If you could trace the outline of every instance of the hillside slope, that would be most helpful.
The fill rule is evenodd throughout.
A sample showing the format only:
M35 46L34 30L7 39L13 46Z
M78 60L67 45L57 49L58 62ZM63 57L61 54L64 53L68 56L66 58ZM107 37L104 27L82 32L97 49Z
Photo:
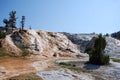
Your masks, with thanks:
M82 54L75 44L74 44L64 35L60 33L50 32L42 31L38 30L40 31L30 30L25 30L21 32L19 31L17 31L12 34L6 36L6 38L2 41L3 49L8 53L10 53L18 56L18 55L20 56L21 55L23 50L28 50L30 53L31 54L43 56L48 57L59 57L59 56L61 57L66 56L70 57L74 57L79 54L82 56L86 55L84 54Z
M63 33L65 35L75 44L76 44L81 51L82 52L84 52L87 46L91 46L92 42L92 38L98 35L94 34L77 34ZM113 57L120 58L120 40L118 40L114 38L110 37L106 37L107 44L105 49L105 53L109 55L111 57Z

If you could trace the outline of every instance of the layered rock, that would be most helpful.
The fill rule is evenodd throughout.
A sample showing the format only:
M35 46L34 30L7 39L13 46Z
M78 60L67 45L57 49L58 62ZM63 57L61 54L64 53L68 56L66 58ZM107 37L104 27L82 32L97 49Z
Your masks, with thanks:
M77 34L63 33L65 35L75 44L76 44L81 51L81 52L85 52L86 48L89 48L93 46L94 42L94 38L92 38L97 36L97 34ZM120 40L118 40L109 36L110 37L106 36L105 39L106 37L107 44L105 49L105 53L109 55L111 57L113 57L120 58Z
M72 34L64 32L63 34L67 36L69 40L70 39L74 44L76 44L80 51L84 53L84 52L86 48L86 45L87 47L89 43L90 45L90 41L91 41L93 37L97 36L97 35L93 33L89 34Z
M12 34L6 36L6 37L3 44L5 49L10 53L11 53L11 52L19 55L22 51L23 49L27 49L32 54L42 55L48 57L52 57L52 56L56 57L63 56L74 56L79 55L83 56L85 55L81 53L75 44L74 44L64 35L60 33L52 32L41 31L39 30L40 31L30 30L25 30L23 31L17 31ZM8 46L10 50L7 50L7 48ZM5 42L7 45L4 44ZM11 50L12 49L14 50Z

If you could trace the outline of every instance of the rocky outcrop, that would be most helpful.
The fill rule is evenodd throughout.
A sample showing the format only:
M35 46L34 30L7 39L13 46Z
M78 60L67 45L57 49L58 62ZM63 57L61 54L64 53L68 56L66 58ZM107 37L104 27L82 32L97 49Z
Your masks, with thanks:
M11 37L11 34L7 35L5 39L2 40L2 49L4 53L8 53L13 55L18 56L20 55L21 51L14 43Z
M120 60L120 40L118 40L114 38L110 37L106 37L107 45L105 49L105 53L111 56L112 57L119 58Z
M22 51L23 49L27 49L31 54L40 55L47 57L52 57L52 56L56 57L63 56L65 57L66 56L75 57L77 55L85 56L85 54L82 54L79 50L76 45L71 42L66 36L60 33L53 32L49 32L38 30L40 31L30 30L26 30L22 31L17 31L12 34L6 36L5 41L6 45L3 47L7 49L8 45L10 50L7 51L10 53L11 53L11 51L14 53L19 55ZM3 44L4 46L4 43Z
M64 32L63 34L67 36L69 40L70 39L74 44L76 44L80 51L84 53L84 52L86 48L87 45L88 47L88 43L89 45L91 40L93 40L91 39L97 35L93 33L89 34L72 34Z
M76 44L81 51L81 52L85 52L86 48L89 48L93 46L94 39L92 38L98 35L94 34L77 34L63 33L65 35L75 44ZM111 57L113 57L120 58L120 40L118 40L109 36L110 37L106 36L107 46L106 44L105 53L107 54Z

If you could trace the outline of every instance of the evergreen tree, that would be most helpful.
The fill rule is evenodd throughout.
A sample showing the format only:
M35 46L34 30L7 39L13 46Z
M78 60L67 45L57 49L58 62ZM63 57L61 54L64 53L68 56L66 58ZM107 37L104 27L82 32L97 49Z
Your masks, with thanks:
M9 26L9 22L6 18L5 20L4 18L3 23L5 23L5 27L8 27Z
M16 11L11 11L9 14L10 18L9 19L9 25L10 27L15 28L16 26L15 27L16 23L16 18L17 20L16 15Z
M24 26L25 20L25 16L22 16L21 24L22 30L24 30Z
M116 32L111 34L112 37L117 39L120 40L120 31Z
M9 25L9 20L5 19L4 18L3 23L5 23L5 27L6 31L7 32Z
M106 46L106 42L105 37L101 36L103 35L102 34L98 35L99 36L95 39L94 46L89 52L88 50L89 56L89 62L93 64L98 64L102 65L110 63L109 62L109 56L104 54L104 50Z

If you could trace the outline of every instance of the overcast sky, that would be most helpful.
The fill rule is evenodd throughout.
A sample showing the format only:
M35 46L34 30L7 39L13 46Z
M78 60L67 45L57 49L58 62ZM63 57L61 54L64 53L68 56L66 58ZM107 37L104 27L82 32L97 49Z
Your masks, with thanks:
M26 16L26 20L25 25L26 28L32 27L32 29L37 29L51 31L58 32L62 32L81 33L90 33L94 32L99 33L111 33L120 30L120 0L0 0L0 25L4 25L2 21L3 21L4 18L9 18L9 12L13 10L14 10L18 13L16 15L18 19L17 20L17 27L20 27L20 24L21 16Z

